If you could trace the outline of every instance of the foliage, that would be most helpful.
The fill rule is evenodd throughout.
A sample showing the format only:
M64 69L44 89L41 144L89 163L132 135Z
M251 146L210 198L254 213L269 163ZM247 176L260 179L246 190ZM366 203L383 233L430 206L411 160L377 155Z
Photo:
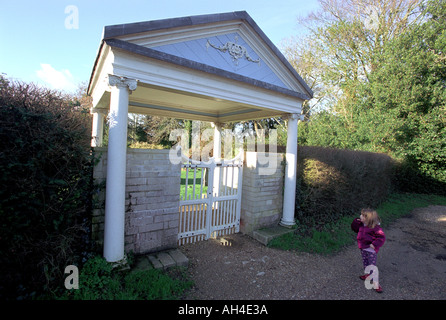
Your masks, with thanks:
M371 118L381 113L387 116L379 118L384 126L393 128L388 139L375 142L383 149L387 149L398 158L404 159L421 173L436 180L446 183L446 34L446 3L442 1L431 1L425 12L427 21L421 25L413 27L410 31L396 39L387 47L383 54L382 59L385 63L380 69L373 73L369 86L370 96L365 103Z
M315 147L303 146L298 149L298 177L301 183L297 189L297 220L301 224L320 229L326 225L337 221L344 216L352 214L362 207L376 206L385 199L392 190L393 160L384 154Z
M295 37L284 43L283 50L291 63L310 86L314 92L314 99L309 101L310 108L304 108L306 116L311 110L328 107L349 122L354 111L354 106L360 96L358 92L360 85L368 82L368 76L379 66L377 57L391 40L406 32L407 28L416 23L421 19L420 11L423 0L331 0L329 1L320 1L320 9L299 20L299 24L307 29L303 37Z
M161 145L157 145L146 143L148 142L135 141L129 145L129 148L136 149L153 149L157 150L164 149L167 147Z
M345 216L335 222L327 224L320 230L302 224L298 224L294 233L288 233L271 241L268 246L284 250L293 250L321 254L328 254L335 253L355 243L356 235L350 228L352 220L360 214L360 207L356 212L348 216ZM414 208L426 207L430 205L446 205L446 197L440 196L421 194L413 194L392 194L376 208L381 220L382 227L387 227L397 219L409 214Z
M128 126L128 139L131 144L140 142L147 143L150 145L160 145L165 148L169 148L177 142L170 140L170 135L173 130L178 129L182 129L191 130L191 121L187 120L145 115L138 115L132 114L129 119Z
M0 189L0 214L1 218L0 231L1 238L0 253L0 296L7 299L26 298L55 290L55 283L60 283L65 266L81 260L85 255L88 245L91 163L89 156L89 116L84 111L80 102L72 97L30 84L10 81L2 77L0 83L0 160L1 182L4 187Z
M169 149L178 142L169 139L176 139L175 135L171 136L175 129L182 129L187 136L180 139L186 138L190 139L182 146L189 148L189 152L184 151L185 154L192 155L192 145L199 140L201 152L207 150L208 145L212 145L213 138L213 134L209 135L209 130L213 130L209 122L177 119L145 115L144 116L133 114L129 116L128 127L128 144L130 148L163 149ZM231 150L234 154L221 154L226 158L231 158L237 155L236 143L235 139L243 139L242 143L245 150L253 150L257 147L265 145L265 151L269 151L269 147L272 147L279 152L286 148L286 128L285 121L280 117L270 118L221 124L222 128L222 143L228 143L225 131L230 131L232 135L232 148L222 148L222 152ZM270 130L277 130L275 140L271 139ZM256 145L250 145L250 138L256 138ZM104 136L104 143L107 144L107 133ZM200 139L196 139L196 133L200 133ZM207 134L204 130L208 130Z
M337 57L325 75L329 79L340 73L336 86L339 90L335 93L327 92L332 98L326 105L326 110L311 116L309 121L301 123L299 139L301 144L385 153L400 161L396 179L402 191L420 192L446 194L446 55L446 5L444 1L432 0L427 2L410 1L410 6L405 7L407 19L411 16L410 12L416 12L416 18L411 23L407 20L405 25L397 25L389 29L393 34L382 33L378 38L372 37L380 43L371 51L364 51L369 47L362 42L353 41L354 34L353 29L366 30L359 24L352 28L356 20L351 18L349 9L337 7L325 14L336 12L340 17L334 18L318 28L315 34L332 43L335 47L332 51ZM355 70L362 64L353 54L353 47L348 47L348 38L357 44L359 52L363 52L365 66L362 70L362 75L348 72L344 65ZM388 20L380 20L374 32L388 26L383 24ZM338 49L338 43L345 43L346 47ZM405 1L395 0L388 3L402 3ZM348 51L353 56L349 61ZM341 54L347 47L348 52Z
M165 272L157 269L139 270L118 270L113 268L113 264L109 263L102 257L96 256L88 260L80 270L79 279L79 289L64 292L58 299L84 300L167 300L180 298L183 293L192 286L192 282L187 280L183 272L179 269L172 270Z

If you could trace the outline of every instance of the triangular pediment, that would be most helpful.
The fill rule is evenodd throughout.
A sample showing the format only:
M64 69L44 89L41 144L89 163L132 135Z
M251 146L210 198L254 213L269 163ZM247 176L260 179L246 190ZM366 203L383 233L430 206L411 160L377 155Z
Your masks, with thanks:
M212 36L207 36L203 38L154 47L152 48L162 52L167 53L230 72L288 89L292 89L285 85L268 64L245 40L238 32Z
M304 99L312 98L312 92L301 78L279 51L259 28L245 11L231 13L188 17L144 22L104 27L104 40L107 44L137 53L190 67L196 66L202 71L210 70L210 72L224 76L266 87L270 89L287 93L294 92Z

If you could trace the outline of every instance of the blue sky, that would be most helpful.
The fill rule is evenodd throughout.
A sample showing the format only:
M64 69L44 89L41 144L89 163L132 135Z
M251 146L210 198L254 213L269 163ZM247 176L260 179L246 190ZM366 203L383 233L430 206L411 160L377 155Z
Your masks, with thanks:
M281 40L300 33L296 18L317 9L319 5L317 0L159 0L43 0L39 1L9 0L0 0L0 73L6 73L8 78L12 78L27 82L34 82L52 88L68 91L75 91L79 83L88 81L101 39L103 27L109 25L213 13L237 11L246 10L275 45L279 47ZM71 18L78 16L78 24Z

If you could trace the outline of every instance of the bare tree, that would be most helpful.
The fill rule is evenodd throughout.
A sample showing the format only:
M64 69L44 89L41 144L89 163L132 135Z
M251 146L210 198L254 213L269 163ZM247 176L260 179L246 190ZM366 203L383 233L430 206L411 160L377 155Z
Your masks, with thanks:
M369 74L379 65L384 44L404 32L412 23L418 23L421 19L421 7L425 0L320 0L320 10L298 19L298 23L305 27L309 32L303 37L296 37L289 39L282 46L285 54L291 63L307 82L315 93L314 98L310 101L306 112L319 107L330 106L333 111L345 115L346 119L352 111L348 109L350 100L357 98L357 89L360 84L368 81Z

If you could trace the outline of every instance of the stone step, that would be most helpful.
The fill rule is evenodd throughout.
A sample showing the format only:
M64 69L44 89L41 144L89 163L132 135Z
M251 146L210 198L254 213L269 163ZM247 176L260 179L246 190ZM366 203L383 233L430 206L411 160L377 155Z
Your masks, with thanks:
M134 269L137 270L144 270L153 268L158 269L163 269L165 270L169 268L179 266L183 267L187 267L189 261L187 257L178 249L172 249L170 250L162 251L140 256L137 258Z
M269 245L268 244L271 240L284 234L294 232L294 229L286 228L288 227L277 226L273 226L273 227L261 229L253 231L253 238L265 245Z

